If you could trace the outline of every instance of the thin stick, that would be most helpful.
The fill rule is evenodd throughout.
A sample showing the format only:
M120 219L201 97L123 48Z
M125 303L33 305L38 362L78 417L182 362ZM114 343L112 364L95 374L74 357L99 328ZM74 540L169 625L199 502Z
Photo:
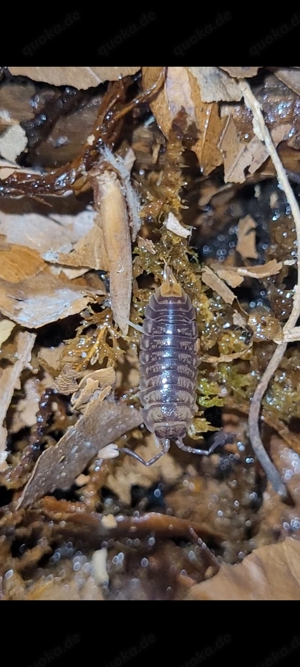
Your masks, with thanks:
M266 369L257 386L253 396L249 412L249 435L253 449L274 488L281 497L287 499L288 493L279 473L271 461L264 448L260 435L258 423L261 406L261 402L270 380L276 371L285 352L290 331L295 325L300 315L300 255L298 251L297 262L298 277L294 290L293 308L291 314L283 328L284 341L278 345ZM253 116L253 130L260 140L264 142L275 167L279 184L284 191L294 219L296 231L298 250L300 246L300 212L297 202L283 166L272 140L271 136L263 118L259 102L253 94L247 82L241 81L239 85L244 97L245 103L252 112Z

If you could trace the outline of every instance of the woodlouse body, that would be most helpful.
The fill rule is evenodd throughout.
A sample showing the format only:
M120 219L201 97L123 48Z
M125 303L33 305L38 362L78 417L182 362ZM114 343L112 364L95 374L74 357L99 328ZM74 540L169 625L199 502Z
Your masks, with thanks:
M140 390L139 395L142 406L142 413L144 422L149 431L154 433L162 446L162 450L147 462L138 454L125 447L120 449L147 466L151 465L170 449L170 440L174 440L178 447L189 453L208 455L218 446L233 440L219 433L208 450L204 450L184 445L183 441L197 409L196 400L196 384L198 357L198 343L196 313L189 297L176 280L169 268L165 267L163 283L151 297L146 309L140 345Z
M145 424L150 431L155 433L159 440L183 438L192 421L193 416L197 408L195 401L196 397L195 386L197 371L197 327L194 308L189 297L175 280L166 279L152 296L146 309L140 346L140 400L143 406L142 413Z

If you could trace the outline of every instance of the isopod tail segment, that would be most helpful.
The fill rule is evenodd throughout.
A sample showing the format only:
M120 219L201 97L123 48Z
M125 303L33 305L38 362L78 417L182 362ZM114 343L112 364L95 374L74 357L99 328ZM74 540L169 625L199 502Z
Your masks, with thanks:
M140 344L140 389L139 396L142 406L141 410L145 426L156 436L163 449L147 462L136 453L126 448L121 450L148 467L169 451L171 440L183 451L208 456L220 443L215 441L208 450L196 449L184 445L183 440L197 411L196 396L196 385L198 358L198 333L195 310L189 297L177 281L169 267L165 264L162 284L151 297L146 309Z

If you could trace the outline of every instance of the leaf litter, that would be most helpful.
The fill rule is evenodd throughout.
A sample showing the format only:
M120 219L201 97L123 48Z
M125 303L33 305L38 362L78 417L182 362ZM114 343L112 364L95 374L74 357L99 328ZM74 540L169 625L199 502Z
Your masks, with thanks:
M298 599L297 545L299 540L299 330L299 260L297 252L300 225L297 201L299 178L299 74L297 68L215 67L98 68L8 68L0 84L0 341L1 383L0 556L1 598L12 599L166 599L238 599ZM222 445L209 457L196 457L171 447L170 452L148 469L121 451L129 447L148 460L157 453L159 444L153 434L146 433L139 409L138 334L150 296L162 280L166 263L192 299L196 312L200 345L196 387L198 411L185 441L191 446L209 447L216 430ZM80 587L74 577L74 562L83 579ZM24 547L17 556L11 545L21 541ZM132 590L132 573L140 586Z

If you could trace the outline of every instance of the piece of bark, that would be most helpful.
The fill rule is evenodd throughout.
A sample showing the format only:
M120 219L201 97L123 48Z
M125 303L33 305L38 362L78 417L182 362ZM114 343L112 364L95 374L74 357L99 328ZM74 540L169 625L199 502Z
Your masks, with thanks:
M140 411L122 404L116 404L106 400L96 399L89 404L84 415L80 417L75 426L71 426L56 445L45 450L38 460L20 499L18 506L27 507L44 495L57 489L67 490L74 482L77 476L83 471L94 456L102 449L128 431L139 426L143 421Z

